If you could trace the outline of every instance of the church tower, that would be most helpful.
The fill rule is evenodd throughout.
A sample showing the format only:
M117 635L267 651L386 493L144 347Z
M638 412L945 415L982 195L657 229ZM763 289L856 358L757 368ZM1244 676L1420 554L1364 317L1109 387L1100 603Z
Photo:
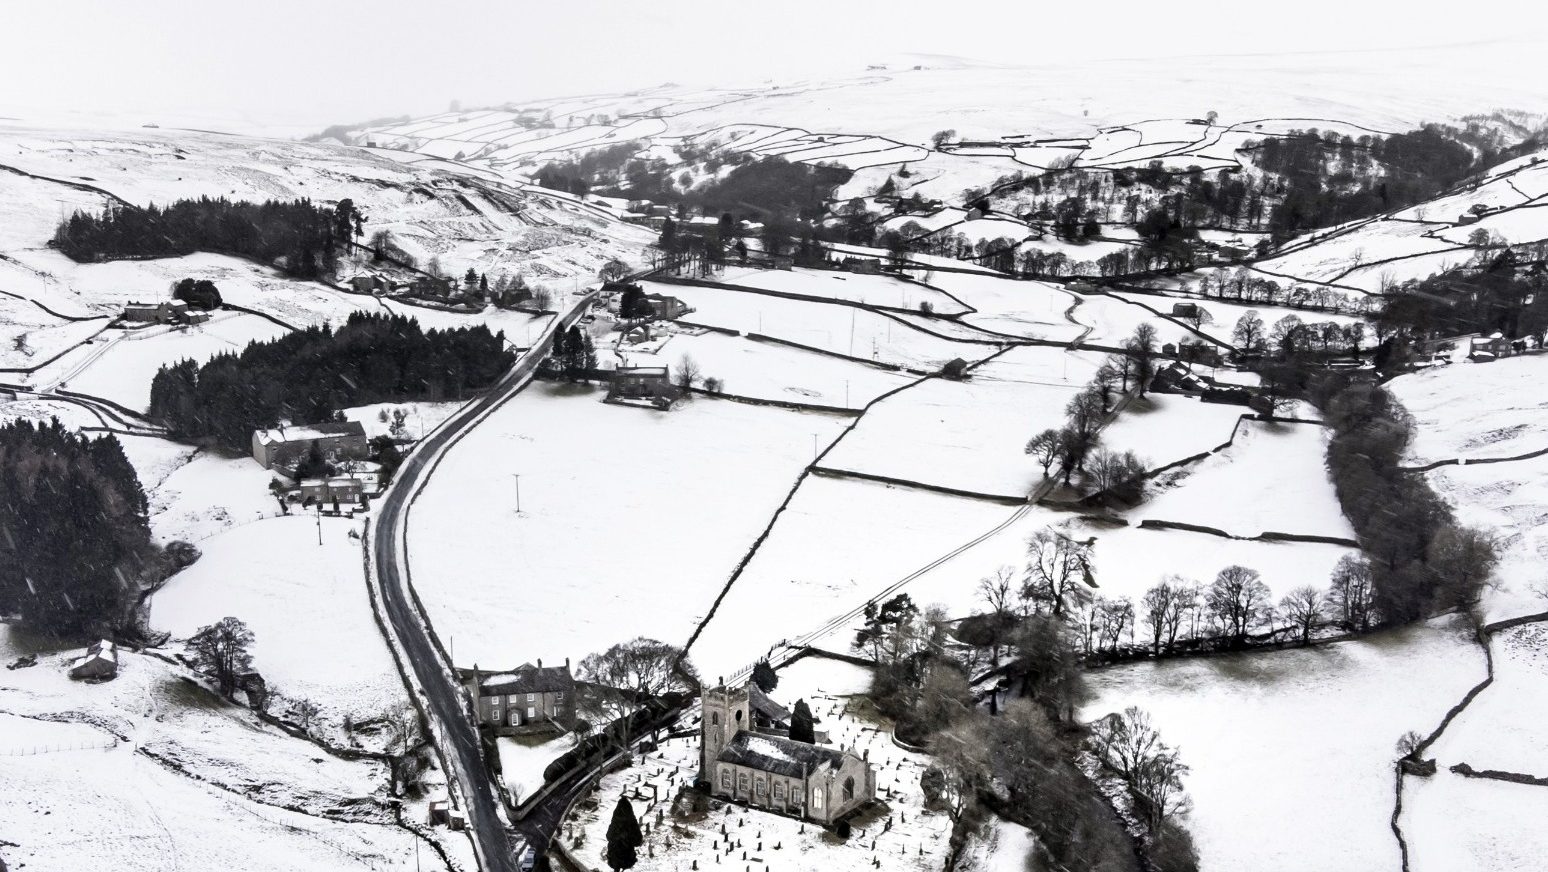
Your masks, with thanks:
M700 777L705 780L712 781L714 762L736 733L750 727L750 696L746 685L731 690L722 685L703 691L701 698L701 768Z

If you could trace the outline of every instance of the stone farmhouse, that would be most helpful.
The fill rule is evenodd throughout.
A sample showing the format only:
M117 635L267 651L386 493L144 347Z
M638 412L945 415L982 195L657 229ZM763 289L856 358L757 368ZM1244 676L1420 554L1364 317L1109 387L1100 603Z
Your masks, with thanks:
M474 700L479 724L493 727L498 735L511 735L548 732L563 733L575 727L577 715L576 683L571 673L569 659L561 667L543 667L541 659L536 665L526 664L505 672L483 672L476 666L462 674L468 692Z
M201 323L209 319L209 313L201 310L191 310L186 302L181 300L153 302L129 302L125 304L122 316L124 321L133 323L190 324Z
M738 688L716 687L702 693L701 750L701 777L715 796L830 826L876 799L876 774L867 760L850 749L839 749L788 738L788 713L749 682Z
M275 468L292 469L310 450L312 443L317 443L324 456L331 461L346 459L365 459L370 451L364 428L359 421L283 427L254 431L252 438L252 455L266 470Z

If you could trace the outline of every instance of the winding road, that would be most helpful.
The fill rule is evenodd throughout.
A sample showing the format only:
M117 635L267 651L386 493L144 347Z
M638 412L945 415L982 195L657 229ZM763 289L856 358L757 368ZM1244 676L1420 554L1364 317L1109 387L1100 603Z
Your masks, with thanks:
M485 396L463 407L417 445L404 461L369 522L366 543L369 581L376 595L373 600L406 683L425 716L447 772L449 786L455 783L480 866L486 872L515 872L516 865L506 819L483 760L480 739L450 661L432 631L411 586L407 544L407 518L413 502L448 449L528 384L558 331L571 327L594 299L593 293L576 299Z

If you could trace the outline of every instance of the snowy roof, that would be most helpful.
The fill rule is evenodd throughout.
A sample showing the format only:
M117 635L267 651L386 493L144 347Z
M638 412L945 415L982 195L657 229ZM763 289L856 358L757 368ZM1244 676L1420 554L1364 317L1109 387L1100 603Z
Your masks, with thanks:
M842 766L845 753L839 750L798 741L783 737L752 733L745 730L736 734L717 759L721 762L746 766L750 768L793 777L804 777L823 767L836 770Z
M108 640L102 640L90 645L83 656L73 659L69 665L72 670L93 662L102 662L117 665L116 645Z
M749 682L748 686L750 703L752 708L761 714L777 723L787 722L791 716L791 712L770 698L755 684Z
M547 667L537 667L525 664L510 672L493 674L483 679L480 684L480 695L486 696L519 693L560 692L573 690L574 680L567 666Z
M272 429L257 431L257 437L263 444L290 443L348 435L357 435L364 438L365 432L363 425L357 421L347 421L330 423L294 426L283 426Z

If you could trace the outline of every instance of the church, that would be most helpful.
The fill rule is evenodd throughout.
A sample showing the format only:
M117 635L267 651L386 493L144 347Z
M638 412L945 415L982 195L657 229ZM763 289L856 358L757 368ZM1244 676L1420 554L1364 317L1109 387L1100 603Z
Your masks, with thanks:
M749 682L738 688L716 687L702 692L701 749L701 777L714 795L829 826L876 798L876 776L869 762L851 749L842 750L788 738L790 713L767 697L757 686Z

